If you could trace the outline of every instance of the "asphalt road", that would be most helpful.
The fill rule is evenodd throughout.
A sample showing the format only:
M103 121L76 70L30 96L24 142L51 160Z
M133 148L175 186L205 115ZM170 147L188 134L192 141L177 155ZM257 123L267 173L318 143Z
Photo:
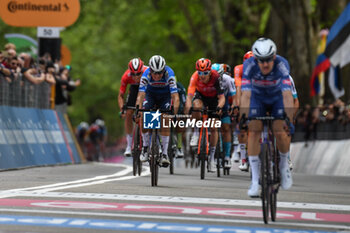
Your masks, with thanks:
M132 176L131 159L127 158L121 163L92 163L46 167L30 168L18 170L4 171L0 173L1 186L0 197L0 233L17 232L36 233L63 232L251 232L265 232L350 231L350 177L315 176L300 174L293 174L294 184L290 191L281 190L278 195L278 212L277 221L263 224L260 199L251 199L246 194L250 179L249 174L238 170L238 164L234 165L229 176L216 177L216 173L206 174L206 180L200 180L199 169L185 169L182 160L177 161L174 175L170 175L168 169L161 168L158 187L152 187L148 168L144 167L143 176Z

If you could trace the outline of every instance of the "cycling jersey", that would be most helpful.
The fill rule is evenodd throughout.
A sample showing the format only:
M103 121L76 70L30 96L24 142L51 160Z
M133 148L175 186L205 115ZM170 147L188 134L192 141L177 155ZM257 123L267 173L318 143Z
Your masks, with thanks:
M289 78L290 67L286 59L276 54L276 58L274 61L274 66L272 70L269 74L265 75L262 74L258 65L257 60L253 57L247 59L244 63L243 69L242 86L242 91L253 91L251 92L257 95L270 97L274 96L281 91L291 91L291 82Z
M197 71L194 72L191 78L190 83L188 89L188 95L194 95L196 91L200 93L202 96L209 97L217 97L218 95L222 95L224 92L222 86L221 79L219 73L215 70L211 70L210 74L210 78L208 83L204 83L200 81L199 76Z
M293 78L290 76L289 76L291 83L291 91L294 99L297 99L298 97L294 82Z
M241 83L243 71L243 64L241 64L234 67L234 75L235 83L237 87L241 87Z
M235 79L234 79L230 76L226 74L223 74L222 79L222 86L224 90L225 99L233 96L236 95Z
M128 68L124 73L121 80L121 84L119 92L123 94L125 93L126 89L128 84L137 86L139 85L139 81L136 81L131 74L131 72ZM148 68L147 66L143 66L143 72Z
M253 57L246 60L243 64L242 91L251 91L250 103L249 108L249 117L254 117L265 116L267 110L271 111L271 115L278 118L283 117L284 112L284 108L282 92L285 91L291 91L291 82L289 76L289 71L290 69L287 60L277 54L274 61L274 65L272 70L269 74L265 75L262 74L255 58Z
M155 94L164 94L168 93L172 94L177 92L176 80L174 72L169 66L165 66L165 71L161 79L158 81L153 80L150 72L150 68L146 69L141 78L139 90L139 92L149 92Z

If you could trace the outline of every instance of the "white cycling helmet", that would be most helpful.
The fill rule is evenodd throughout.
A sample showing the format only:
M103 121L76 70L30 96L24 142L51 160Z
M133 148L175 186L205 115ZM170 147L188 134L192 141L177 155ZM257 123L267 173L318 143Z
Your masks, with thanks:
M224 72L224 69L222 64L216 63L214 63L211 68L211 69L216 70L221 76Z
M96 119L95 124L101 127L104 127L105 126L105 122L104 121L100 119Z
M252 51L254 55L257 59L267 59L273 57L275 54L276 56L277 49L275 44L271 39L267 38L259 38L259 39L255 41L252 47Z
M164 70L166 64L165 60L162 56L158 55L155 55L151 57L149 61L149 67L150 67L152 71L156 72L160 72Z

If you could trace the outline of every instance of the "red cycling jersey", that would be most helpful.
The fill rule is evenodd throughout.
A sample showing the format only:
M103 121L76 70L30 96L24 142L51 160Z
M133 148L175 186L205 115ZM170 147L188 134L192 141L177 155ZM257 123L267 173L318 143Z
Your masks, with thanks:
M234 67L234 75L235 83L237 87L241 87L241 83L243 72L243 64L241 64Z
M119 92L122 94L124 94L126 90L128 84L133 85L139 85L140 80L135 80L135 76L132 76L130 71L128 68L124 73L121 80L121 84ZM147 66L143 66L142 74L148 67Z
M219 95L223 94L223 89L221 83L220 76L216 70L212 70L211 69L209 82L205 84L201 80L200 82L199 76L197 71L194 72L191 78L190 83L188 89L188 95L194 95L195 91L199 92L202 95L208 97L215 97Z

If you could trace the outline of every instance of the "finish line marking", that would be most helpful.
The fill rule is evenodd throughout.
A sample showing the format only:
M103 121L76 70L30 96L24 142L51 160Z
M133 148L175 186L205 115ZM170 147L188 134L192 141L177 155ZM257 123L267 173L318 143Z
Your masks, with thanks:
M33 197L66 198L90 199L111 200L120 200L154 202L179 203L201 204L212 205L239 206L244 206L261 207L261 201L253 200L224 199L209 198L189 197L164 196L142 195L114 194L90 193L61 192L52 192L30 191L13 191L9 190L0 192L0 196L3 198L8 197ZM283 202L278 202L277 204L278 208L310 209L319 210L346 211L350 211L350 205L335 205L331 204L311 203ZM115 178L121 180L125 177ZM124 178L128 179L129 177Z

